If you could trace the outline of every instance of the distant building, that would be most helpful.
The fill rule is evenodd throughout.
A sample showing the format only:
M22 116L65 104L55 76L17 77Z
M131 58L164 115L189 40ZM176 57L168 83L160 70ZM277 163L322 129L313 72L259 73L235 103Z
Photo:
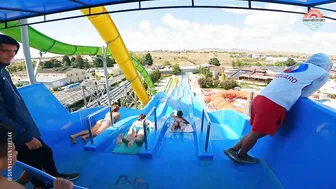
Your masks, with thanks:
M271 62L284 62L288 60L288 57L266 57L265 60Z
M112 74L112 76L116 76L121 74L121 70L118 65L114 64L114 67L109 67L107 68L108 74ZM97 76L104 77L104 68L96 68L95 71L95 73Z
M82 69L74 68L53 68L51 69L44 69L39 71L36 77L37 82L40 82L44 84L49 88L51 88L63 86L71 83L78 82L85 80L86 76L86 71ZM29 79L26 72L16 72L12 74L12 78L14 83L29 83Z
M225 68L218 66L213 66L209 67L209 69L213 76L214 77L215 77L217 73L219 76L222 75L223 72L225 72Z
M246 68L236 69L229 70L225 72L228 78L232 78L236 80L244 81L254 83L267 84L270 82L271 82L275 75L279 71L272 71L268 69L264 68L256 67L250 67Z
M265 55L261 54L248 53L247 56L249 58L253 58L264 59L267 57Z

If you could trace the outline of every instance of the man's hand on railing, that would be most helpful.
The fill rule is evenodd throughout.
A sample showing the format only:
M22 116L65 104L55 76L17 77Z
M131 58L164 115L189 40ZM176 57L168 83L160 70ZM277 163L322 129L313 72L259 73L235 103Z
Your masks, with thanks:
M70 181L66 180L62 178L56 178L53 183L54 185L54 189L73 189L73 183Z

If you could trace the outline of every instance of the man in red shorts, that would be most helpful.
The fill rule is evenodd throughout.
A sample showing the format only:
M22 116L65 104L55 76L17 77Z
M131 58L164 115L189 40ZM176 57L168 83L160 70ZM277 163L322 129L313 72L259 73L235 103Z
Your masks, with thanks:
M225 154L232 160L237 163L248 163L253 164L259 162L259 159L248 155L249 150L256 144L257 140L267 135L273 136L282 124L285 118L286 114L300 97L308 97L313 94L327 82L329 78L329 72L333 64L331 60L325 54L319 53L311 56L307 61L288 68L281 73L275 76L275 78L261 91L259 95L254 98L251 109L251 114L250 125L252 125L252 130L245 136L233 147L224 151Z

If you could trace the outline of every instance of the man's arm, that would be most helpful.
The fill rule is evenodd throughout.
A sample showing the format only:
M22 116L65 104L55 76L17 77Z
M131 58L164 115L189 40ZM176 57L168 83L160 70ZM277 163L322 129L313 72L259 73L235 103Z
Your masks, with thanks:
M183 117L181 118L184 120L185 124L191 124Z
M303 88L302 91L301 97L308 97L310 96L320 89L329 79L329 73L325 73L325 74L321 76L321 77L314 81L309 85Z
M33 138L33 137L29 130L26 129L22 127L13 121L12 119L8 118L8 117L4 109L4 100L2 95L0 92L0 123L7 125L12 128L13 128L14 134L14 136L20 137L23 141L25 143L26 143L30 142Z

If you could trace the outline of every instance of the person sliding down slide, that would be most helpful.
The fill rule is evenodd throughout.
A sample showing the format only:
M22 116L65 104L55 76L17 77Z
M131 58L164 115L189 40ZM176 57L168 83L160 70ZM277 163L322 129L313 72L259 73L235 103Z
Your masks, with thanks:
M117 140L117 144L118 146L122 144L120 143L124 143L128 146L126 147L131 147L134 143L134 142L139 146L141 146L144 141L144 137L143 122L146 117L146 115L144 114L140 114L138 118L132 125L127 135L127 138L125 138L123 134L120 134ZM153 123L147 120L146 123L147 128L150 127L153 129Z
M259 159L252 157L248 155L249 150L256 144L259 139L267 135L273 136L284 122L286 114L300 97L308 97L313 94L327 82L329 78L329 71L331 70L333 63L325 54L319 53L313 55L305 62L301 63L297 66L293 66L285 70L281 73L275 76L275 78L261 91L259 95L254 98L251 108L251 114L250 125L252 125L252 130L245 136L233 147L224 151L225 154L232 160L237 163L258 163Z
M110 112L107 112L105 115L104 119L98 120L95 125L91 130L93 137L97 136L103 132L109 127L111 126L111 119ZM87 139L90 137L89 132L89 130L85 130L78 133L69 136L72 144L76 144L76 138L80 136L85 144L87 143ZM118 105L114 105L111 112L115 123L118 121L120 121L120 116L121 116L119 112L119 107Z
M175 129L180 128L183 132L185 128L185 124L191 124L183 117L183 113L180 109L177 113L177 116L173 115L174 114L173 111L170 115L173 119L174 117L174 121L169 129L172 133Z

